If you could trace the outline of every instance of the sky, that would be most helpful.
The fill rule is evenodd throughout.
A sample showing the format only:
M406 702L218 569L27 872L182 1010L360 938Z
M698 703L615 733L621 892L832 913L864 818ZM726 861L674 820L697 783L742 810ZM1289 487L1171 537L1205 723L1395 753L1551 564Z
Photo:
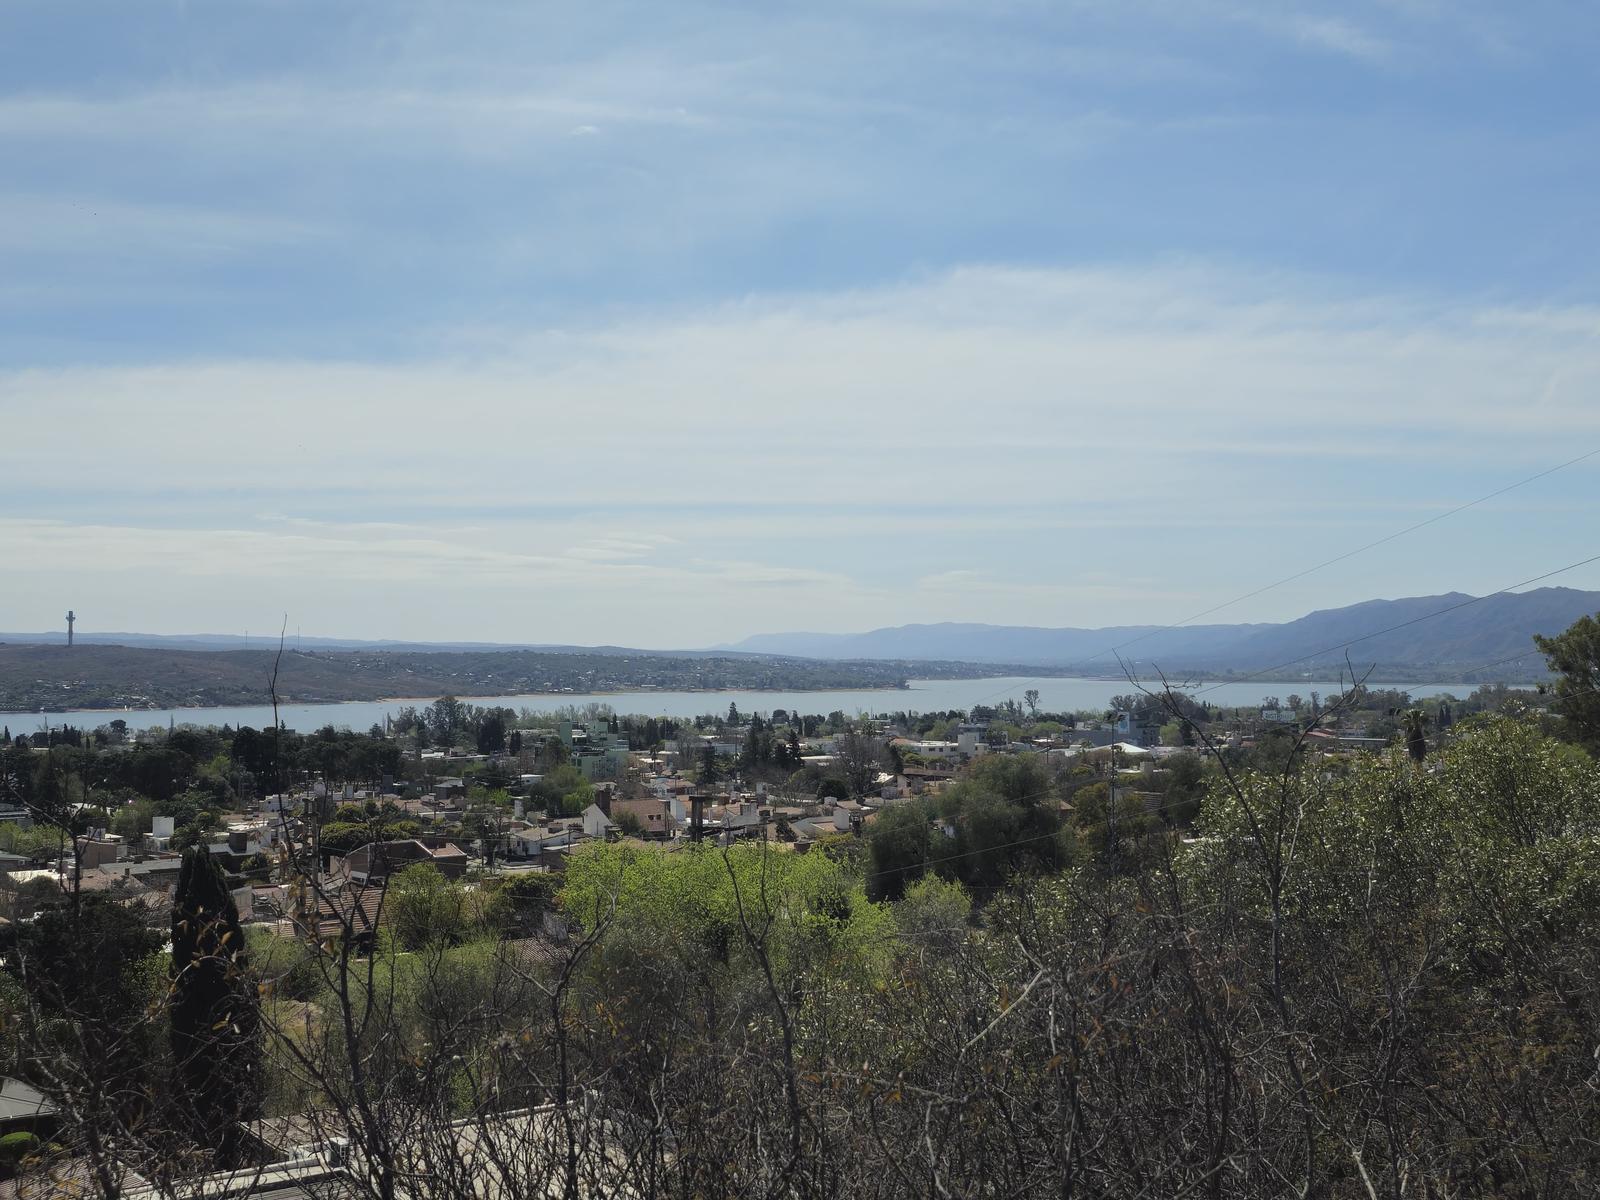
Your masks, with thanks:
M0 17L0 630L55 629L70 606L82 631L293 632L328 636L694 647L780 630L845 631L945 620L1057 626L1176 622L1600 448L1599 7L1470 0L1053 0L674 3L9 0ZM1600 553L1600 455L1214 613L1212 621L1274 621L1376 597L1500 590ZM1600 590L1600 565L1544 581Z

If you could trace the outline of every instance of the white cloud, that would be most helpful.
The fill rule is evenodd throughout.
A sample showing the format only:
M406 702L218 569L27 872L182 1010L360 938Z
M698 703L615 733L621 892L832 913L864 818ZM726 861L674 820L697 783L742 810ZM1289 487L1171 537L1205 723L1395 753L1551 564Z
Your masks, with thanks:
M1600 347L1584 310L1521 313L1405 297L1342 296L1322 284L1196 269L1054 271L971 268L885 289L762 299L501 339L495 352L402 365L236 361L9 372L0 376L0 408L12 453L1 485L14 518L0 525L0 556L25 566L29 592L84 571L152 595L180 580L309 580L352 603L366 585L431 597L432 615L464 595L507 614L533 596L562 622L554 640L708 643L761 627L859 627L921 618L1086 623L1137 613L1164 618L1175 594L1119 534L1126 528L1171 556L1212 543L1245 557L1251 528L1360 540L1406 523L1415 504L1452 504L1600 441ZM1108 547L1120 556L1106 580L1081 574L1079 556L1101 568ZM1549 537L1576 511L1545 498ZM1442 494L1426 484L1430 472L1453 480Z
M400 365L226 361L146 367L27 370L0 374L0 409L28 455L11 468L13 485L51 489L92 461L97 484L134 493L151 487L195 493L245 487L287 495L305 487L406 494L456 507L504 502L674 502L888 503L916 479L968 501L1003 494L1019 482L1056 502L1090 499L1122 471L1118 449L1172 466L1197 455L1380 459L1387 455L1534 456L1600 430L1592 389L1600 379L1600 350L1584 318L1543 311L1530 318L1408 299L1354 299L1290 293L1284 282L1205 273L967 269L901 288L767 300L515 339L493 354Z
M1290 27L1298 38L1312 45L1368 62L1384 62L1392 56L1393 48L1388 42L1344 20L1331 17L1306 16L1293 20Z
M262 247L304 242L329 236L332 230L317 223L237 209L213 209L183 204L130 202L94 195L48 195L0 194L0 251L12 253L68 248L76 255L113 255L121 257L150 253L212 255Z

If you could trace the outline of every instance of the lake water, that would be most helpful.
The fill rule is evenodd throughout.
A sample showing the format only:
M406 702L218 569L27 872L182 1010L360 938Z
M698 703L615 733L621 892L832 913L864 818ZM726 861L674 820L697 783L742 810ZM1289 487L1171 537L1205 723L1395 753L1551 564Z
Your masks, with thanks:
M721 691L649 691L614 694L546 694L460 698L467 702L544 712L596 702L610 705L617 713L684 718L726 713L731 702L743 713L768 713L778 708L810 714L969 710L977 704L994 705L1011 698L1021 703L1026 689L1037 688L1043 711L1104 710L1113 696L1134 691L1126 679L1001 677L974 679L912 680L908 689L785 692ZM79 710L49 713L0 713L13 735L63 723L91 729L119 717L133 730L178 724L271 727L271 705L253 706L133 710ZM362 731L409 704L421 708L433 698L279 706L279 717L288 728L306 732L328 725ZM1303 681L1294 683L1226 683L1201 685L1202 699L1216 706L1252 706L1268 695L1285 699L1292 693L1308 698L1313 690L1328 698L1341 690L1336 682ZM1371 688L1398 687L1419 698L1448 693L1465 697L1476 685L1398 684L1369 683Z

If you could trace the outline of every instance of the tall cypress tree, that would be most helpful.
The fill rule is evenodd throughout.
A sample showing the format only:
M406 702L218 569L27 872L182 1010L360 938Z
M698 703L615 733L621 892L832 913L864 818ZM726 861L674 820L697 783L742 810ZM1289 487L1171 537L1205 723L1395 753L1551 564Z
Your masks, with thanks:
M186 852L173 905L172 952L171 1043L175 1060L178 1107L196 1141L215 1152L220 1166L240 1166L244 1141L240 1123L258 1116L261 1085L261 1041L256 980L248 968L242 929L220 864L203 845Z

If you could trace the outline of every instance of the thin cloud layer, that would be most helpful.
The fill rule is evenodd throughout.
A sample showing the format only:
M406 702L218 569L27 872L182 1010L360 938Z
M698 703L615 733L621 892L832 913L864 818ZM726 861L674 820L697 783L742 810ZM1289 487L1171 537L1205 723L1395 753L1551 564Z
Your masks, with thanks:
M1600 440L1600 350L1583 313L1486 311L1434 301L1341 295L1297 281L1204 271L1055 271L967 268L912 285L818 297L781 297L504 339L494 355L405 365L227 362L157 368L34 370L0 376L0 399L29 449L6 483L10 511L32 515L0 525L0 553L47 578L90 561L154 601L176 576L317 580L319 597L377 582L489 602L499 637L682 644L716 639L733 612L746 628L959 617L1097 624L1133 606L1141 619L1164 620L1177 593L1132 545L1218 553L1202 577L1222 582L1261 536L1362 539L1385 520L1558 461L1573 444ZM589 617L592 594L639 587L652 597L624 634ZM1482 568L1432 561L1408 574L1407 590L1445 590ZM513 614L523 594L554 597L561 618L553 631L521 630ZM82 497L73 472L93 460L100 494ZM1121 579L1100 576L1109 549ZM99 518L112 496L120 519Z

